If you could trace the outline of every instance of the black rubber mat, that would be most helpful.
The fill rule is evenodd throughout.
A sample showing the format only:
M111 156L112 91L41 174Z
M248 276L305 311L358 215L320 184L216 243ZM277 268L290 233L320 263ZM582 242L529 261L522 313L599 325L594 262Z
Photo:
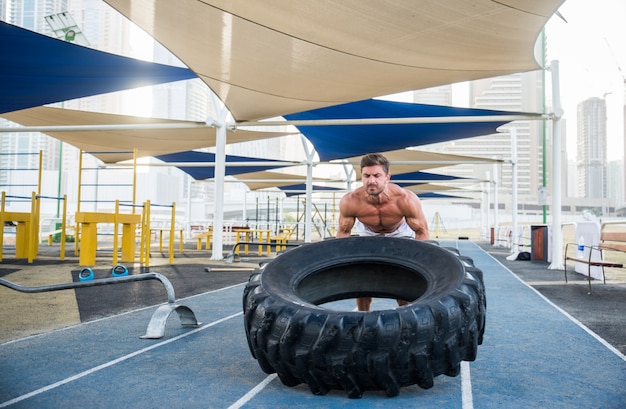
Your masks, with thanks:
M9 268L0 268L0 278L15 272L20 270L21 269Z
M167 293L162 283L156 280L148 280L146 281L132 282L84 288L79 288L75 290L81 322L84 322L143 307L161 304L167 301ZM158 273L166 277L171 283L174 289L177 300L186 297L236 284L247 282L251 271L205 272L206 264L184 264L182 265L169 265L152 268L128 269L128 274L139 274L147 272ZM112 274L111 269L93 269L94 279L111 278ZM73 270L71 274L74 282L79 281L80 270Z

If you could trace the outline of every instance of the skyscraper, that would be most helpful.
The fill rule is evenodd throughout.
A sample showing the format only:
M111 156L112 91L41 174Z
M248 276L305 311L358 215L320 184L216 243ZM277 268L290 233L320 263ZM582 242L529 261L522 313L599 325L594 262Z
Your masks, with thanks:
M577 109L577 160L578 182L578 196L584 198L607 198L607 140L606 127L607 123L606 104L604 99L593 97L578 104Z

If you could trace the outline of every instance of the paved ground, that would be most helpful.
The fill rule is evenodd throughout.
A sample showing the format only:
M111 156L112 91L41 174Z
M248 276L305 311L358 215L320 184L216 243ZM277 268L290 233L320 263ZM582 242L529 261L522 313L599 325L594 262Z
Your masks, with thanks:
M1 333L29 322L38 322L29 329L35 336L13 335L13 339L0 344L0 408L120 407L219 408L259 407L286 408L338 407L505 408L626 408L626 357L616 348L623 350L626 328L621 322L626 301L626 285L617 281L604 285L594 281L592 295L586 295L586 282L580 277L572 283L564 285L562 271L546 270L546 266L527 261L507 261L508 250L462 240L450 243L472 258L484 272L488 300L487 329L476 362L464 363L460 377L437 377L433 388L426 390L415 387L403 388L397 398L387 398L383 393L367 392L361 400L349 400L343 392L334 391L324 396L314 396L303 385L288 388L273 376L263 373L248 351L241 321L241 294L249 272L206 273L205 266L227 266L208 259L206 253L188 252L169 267L166 257L154 256L150 271L161 273L172 280L179 302L190 307L203 324L197 329L182 328L175 318L169 321L165 337L159 340L140 340L155 309L153 305L165 302L165 293L158 288L148 288L145 283L127 284L135 289L122 289L123 285L111 286L106 294L93 288L44 294L21 294L19 299L8 289L0 288L1 311L14 310L0 321ZM27 285L39 285L43 282L65 282L74 280L79 269L72 260L62 263L41 259L30 265L6 258L0 266L0 276ZM233 267L253 266L262 260L250 256ZM111 267L103 263L94 269L97 276L108 276ZM29 304L28 312L14 308Z
M588 282L586 276L574 272L573 265L568 265L568 284L565 283L563 270L550 270L546 262L522 261L510 261L505 258L510 254L510 249L499 247L494 247L487 243L481 243L481 247L525 282L530 285L552 302L589 328L626 355L626 289L626 281L623 274L607 272L607 285L598 280L592 280L592 292L588 295Z
M44 293L24 294L0 286L0 342L6 341L121 313L167 301L167 296L163 286L155 280L143 282ZM172 283L177 299L247 281L251 270L268 257L242 256L240 262L233 264L210 260L210 251L197 251L195 242L188 242L183 253L176 252L173 266L169 264L168 253L151 252L150 267L144 267L137 263L125 263L130 275L147 271L162 274ZM78 275L82 268L72 250L68 249L65 260L60 262L58 245L42 245L37 259L30 265L26 260L12 258L11 249L6 250L0 268L0 277L24 286L37 286L58 284L79 281ZM92 268L95 278L111 277L112 257L110 252L98 252L97 265ZM233 268L233 271L214 274L206 272L204 267ZM225 246L225 256L231 249Z

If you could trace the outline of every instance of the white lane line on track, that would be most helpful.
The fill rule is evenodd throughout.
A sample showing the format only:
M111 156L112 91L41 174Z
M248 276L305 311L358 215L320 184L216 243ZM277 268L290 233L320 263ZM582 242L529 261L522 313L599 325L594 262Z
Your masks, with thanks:
M228 409L239 409L247 403L257 394L261 391L272 381L277 377L277 374L273 374L268 376L261 382L230 406L229 405Z
M59 381L43 387L29 393L25 394L4 402L0 403L0 408L3 408L59 387L79 379L109 367L125 361L144 353L157 348L179 340L236 317L243 315L242 311L207 324L195 329L170 339L139 350L116 359L100 365Z
M473 409L473 400L471 379L470 368L470 364L466 361L461 361L461 373L462 395L462 409Z

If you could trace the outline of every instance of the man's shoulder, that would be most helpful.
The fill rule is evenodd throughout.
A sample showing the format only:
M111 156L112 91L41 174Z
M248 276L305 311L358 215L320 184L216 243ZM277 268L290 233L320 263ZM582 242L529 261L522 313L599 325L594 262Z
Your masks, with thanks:
M362 197L359 193L361 188L359 188L346 194L341 198L340 203L341 208L345 210L351 209L352 210L359 207L361 200L362 202Z
M389 183L388 187L393 195L400 197L405 197L413 193L409 191L409 190L398 185L394 183Z
M362 196L360 195L363 191L364 189L363 187L359 187L354 190L345 194L342 199L351 200L357 200Z

